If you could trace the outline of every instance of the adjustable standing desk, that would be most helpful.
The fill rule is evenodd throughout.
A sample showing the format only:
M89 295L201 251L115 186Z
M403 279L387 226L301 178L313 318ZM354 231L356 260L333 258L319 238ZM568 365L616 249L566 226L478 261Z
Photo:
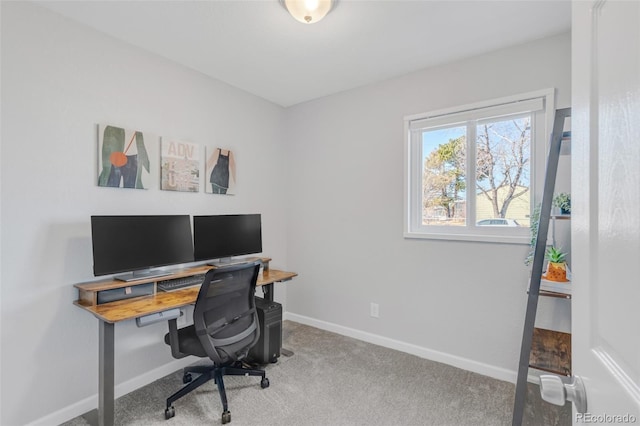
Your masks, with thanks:
M115 401L114 390L115 385L114 380L114 326L117 322L130 320L175 308L183 307L195 303L200 287L191 287L169 292L157 291L156 282L171 279L201 274L205 274L213 266L203 265L177 271L167 276L143 279L138 281L126 282L115 280L110 280L77 284L73 285L79 290L79 298L73 304L93 314L99 321L99 377L98 426L112 426L114 422L114 405ZM264 267L263 272L258 276L257 286L261 286L266 300L273 301L273 286L275 282L287 281L298 275L293 272L269 269L269 258L257 258L251 260L262 260ZM152 285L152 294L144 296L98 304L99 292L122 289L124 295L134 286L145 285Z

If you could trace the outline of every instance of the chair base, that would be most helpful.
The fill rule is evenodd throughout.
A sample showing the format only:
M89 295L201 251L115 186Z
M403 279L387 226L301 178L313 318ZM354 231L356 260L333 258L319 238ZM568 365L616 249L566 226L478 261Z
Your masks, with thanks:
M233 364L225 366L218 366L214 365L206 366L196 366L188 367L183 370L183 383L187 384L168 398L166 402L165 418L169 419L175 416L175 410L173 403L187 394L213 379L217 385L223 409L222 418L222 425L231 421L231 416L228 408L228 404L224 385L223 376L258 376L262 377L261 384L262 389L269 387L269 381L264 370L248 368L243 367L241 362L237 362ZM192 373L200 375L192 380Z

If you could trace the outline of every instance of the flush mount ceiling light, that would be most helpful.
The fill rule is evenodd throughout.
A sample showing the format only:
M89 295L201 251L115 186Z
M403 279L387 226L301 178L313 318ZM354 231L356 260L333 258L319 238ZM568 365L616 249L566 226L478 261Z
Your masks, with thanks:
M286 8L289 13L297 20L303 23L308 24L316 23L322 19L335 7L337 0L279 0L282 6Z

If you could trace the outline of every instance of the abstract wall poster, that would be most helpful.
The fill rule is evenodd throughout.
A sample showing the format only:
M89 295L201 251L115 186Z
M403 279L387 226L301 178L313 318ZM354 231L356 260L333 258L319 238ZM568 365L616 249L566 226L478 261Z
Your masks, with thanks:
M143 132L114 126L101 124L99 128L98 145L98 167L100 171L98 178L98 186L125 188L146 189L150 171L150 159L145 142Z
M188 192L199 192L200 170L200 154L199 145L191 143L174 140L165 140L163 139L161 143L161 190Z
M233 195L235 194L236 178L236 165L234 156L232 151L222 148L209 148L207 151L206 171L205 180L206 178L205 191L206 193Z

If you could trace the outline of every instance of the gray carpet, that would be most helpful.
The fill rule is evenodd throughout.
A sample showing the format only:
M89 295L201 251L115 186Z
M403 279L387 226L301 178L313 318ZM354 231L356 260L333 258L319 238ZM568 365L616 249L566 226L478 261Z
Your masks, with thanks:
M286 320L283 327L284 347L295 351L292 357L280 356L278 363L265 366L271 386L261 390L259 378L243 377L226 377L225 381L233 425L364 425L510 425L515 385L439 363ZM175 403L176 416L168 421L164 419L165 398L182 386L182 373L178 371L116 400L116 425L149 425L184 426L220 424L221 406L215 384L211 381ZM525 425L571 425L571 410L569 406L560 409L538 401L527 404ZM88 424L82 416L63 424L67 426L78 426ZM529 400L536 400L537 389L534 385Z

